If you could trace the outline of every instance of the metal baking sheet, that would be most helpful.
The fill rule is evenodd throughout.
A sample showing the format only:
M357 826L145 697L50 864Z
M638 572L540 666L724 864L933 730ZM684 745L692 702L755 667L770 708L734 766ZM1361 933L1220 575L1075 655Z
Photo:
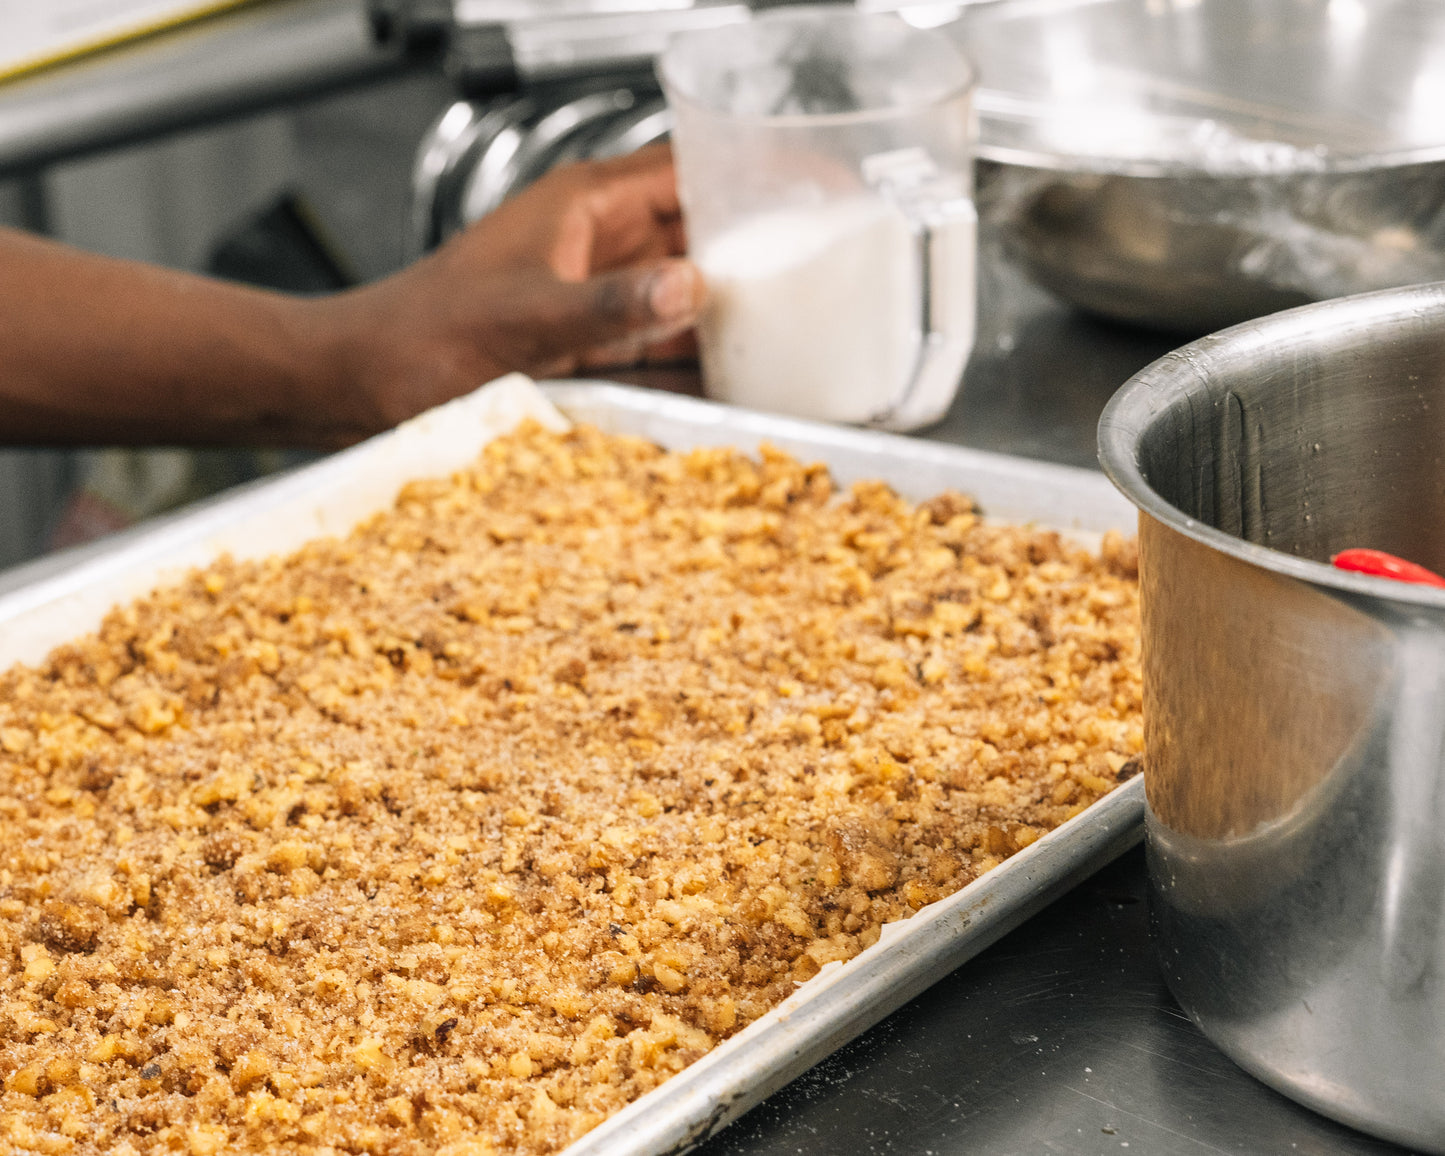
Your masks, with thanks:
M501 380L363 444L287 475L252 486L141 532L70 567L0 596L0 665L41 659L52 646L95 627L107 610L225 552L249 558L284 552L322 534L339 534L390 503L403 483L417 478L444 475L472 460L484 443L529 415L556 425L559 413L613 432L643 436L671 449L728 444L750 452L764 441L803 458L826 462L838 482L879 477L910 498L923 498L948 488L971 494L990 518L1046 526L1088 539L1110 529L1133 531L1135 512L1101 474L932 442L756 413L693 399L600 382L561 382L536 388L524 378ZM657 1156L691 1148L1002 936L1141 839L1144 798L1142 779L1137 777L961 890L886 928L880 941L847 963L831 964L777 1008L568 1147L563 1156Z

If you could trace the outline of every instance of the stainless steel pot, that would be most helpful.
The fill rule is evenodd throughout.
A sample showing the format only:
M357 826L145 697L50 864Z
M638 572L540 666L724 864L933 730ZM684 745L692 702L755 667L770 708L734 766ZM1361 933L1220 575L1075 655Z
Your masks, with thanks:
M1250 322L1190 344L1141 371L1110 401L1099 426L1100 459L1108 475L1139 506L1146 707L1147 850L1161 964L1173 993L1206 1034L1241 1065L1280 1091L1348 1124L1435 1153L1445 1153L1445 591L1337 571L1327 561L1346 546L1374 546L1445 571L1445 282L1317 303Z

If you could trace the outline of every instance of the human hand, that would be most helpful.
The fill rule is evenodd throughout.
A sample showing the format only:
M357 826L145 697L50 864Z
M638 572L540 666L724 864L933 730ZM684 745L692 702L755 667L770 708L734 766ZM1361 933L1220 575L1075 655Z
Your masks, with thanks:
M693 351L691 330L704 299L703 281L696 268L682 257L685 243L670 149L660 145L614 160L576 164L556 169L443 246L392 277L318 303L337 322L338 352L355 384L357 401L376 410L361 422L385 427L513 369L539 376L565 375L580 368L683 356Z

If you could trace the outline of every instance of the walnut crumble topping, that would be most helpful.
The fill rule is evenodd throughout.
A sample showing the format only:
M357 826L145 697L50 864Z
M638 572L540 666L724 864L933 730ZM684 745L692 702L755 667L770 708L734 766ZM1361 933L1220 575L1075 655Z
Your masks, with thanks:
M670 452L584 427L558 436L531 425L490 445L474 466L445 481L417 483L351 535L262 562L224 561L109 615L99 630L0 680L0 1153L553 1153L768 1010L822 967L876 942L880 927L950 893L1091 803L1136 769L1142 740L1133 548L1113 537L1097 559L1046 532L984 525L968 499L948 493L915 507L875 482L836 495L826 471L770 450Z

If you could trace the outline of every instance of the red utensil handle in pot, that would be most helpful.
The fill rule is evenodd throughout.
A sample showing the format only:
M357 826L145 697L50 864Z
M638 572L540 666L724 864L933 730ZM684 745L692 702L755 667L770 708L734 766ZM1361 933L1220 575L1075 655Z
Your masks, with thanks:
M1445 588L1445 578L1417 564L1379 550L1360 548L1351 548L1332 556L1332 562L1335 567L1345 570L1403 581Z

